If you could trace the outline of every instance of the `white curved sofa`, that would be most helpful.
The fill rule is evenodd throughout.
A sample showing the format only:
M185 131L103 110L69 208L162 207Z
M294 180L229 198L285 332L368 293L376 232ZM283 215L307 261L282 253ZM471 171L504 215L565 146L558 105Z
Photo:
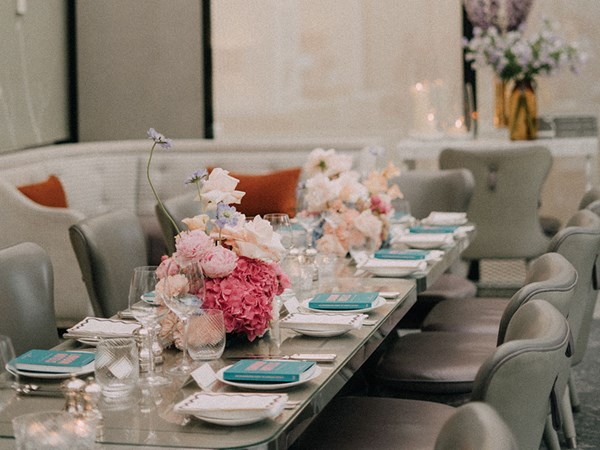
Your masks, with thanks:
M146 180L146 165L152 142L147 140L62 144L24 150L0 155L0 248L24 241L36 242L49 253L54 268L56 316L59 328L66 328L93 313L77 262L69 240L68 227L85 217L120 208L137 212L147 230L159 229L154 213L155 200ZM155 149L151 172L153 182L162 199L185 193L184 179L194 170L208 166L220 167L241 173L259 173L303 165L309 152L316 147L329 148L354 154L356 163L366 169L373 163L364 147L379 144L376 138L342 140L319 139L279 140L275 139L234 141L228 140L175 140L172 150ZM69 208L52 208L39 205L22 194L16 187L45 180L52 173L62 181Z

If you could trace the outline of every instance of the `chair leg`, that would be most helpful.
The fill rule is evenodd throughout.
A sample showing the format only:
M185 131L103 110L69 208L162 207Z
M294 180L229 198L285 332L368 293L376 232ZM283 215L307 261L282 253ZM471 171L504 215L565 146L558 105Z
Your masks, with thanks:
M567 385L565 393L562 397L560 405L560 409L562 421L563 431L567 446L567 448L572 449L577 449L576 438L576 431L574 421L573 413L570 400L569 389Z
M548 415L544 429L543 440L547 449L550 450L560 450L561 448L557 432L556 431L553 426L551 417L552 416Z
M580 401L577 392L571 372L571 374L569 377L568 384L568 388L570 399L570 401L573 412L579 412L580 408Z

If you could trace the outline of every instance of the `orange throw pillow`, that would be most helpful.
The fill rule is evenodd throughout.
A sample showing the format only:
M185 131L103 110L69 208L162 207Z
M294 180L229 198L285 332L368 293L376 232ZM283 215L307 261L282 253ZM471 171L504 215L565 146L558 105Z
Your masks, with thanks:
M301 172L301 168L291 168L259 175L230 172L230 175L240 180L236 189L246 193L239 204L232 205L240 212L248 216L263 215L270 213L286 213L291 217L295 216L296 206L296 192ZM212 167L207 170L211 171Z
M50 175L48 179L44 181L28 185L19 186L17 187L22 193L33 201L44 206L65 208L68 206L65 193L61 181L54 175Z

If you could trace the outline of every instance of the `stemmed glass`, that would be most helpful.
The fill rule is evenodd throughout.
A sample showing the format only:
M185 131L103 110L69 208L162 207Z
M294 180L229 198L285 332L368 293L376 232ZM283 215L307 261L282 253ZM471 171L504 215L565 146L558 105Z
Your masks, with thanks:
M10 336L0 335L0 411L4 409L16 396L15 388L18 388L18 376L9 371L6 365L15 358L15 353Z
M177 270L172 270L172 264L178 264L172 261L167 269L168 274L175 273L164 278L164 288L162 291L162 298L167 307L181 320L183 327L183 342L182 357L179 365L173 367L167 371L174 375L187 375L194 368L190 362L188 351L188 336L189 320L192 314L200 308L204 297L204 280L201 267L198 263L192 262L184 266L180 266Z
M156 329L160 320L167 314L168 310L162 306L160 299L155 294L155 288L158 281L156 273L157 266L141 266L134 269L129 292L129 310L132 315L147 331L144 344L145 349L148 353L148 369L144 376L140 376L140 383L155 386L171 383L169 379L155 372L155 364L153 354L153 347L156 337Z
M313 246L313 237L314 231L321 219L320 213L310 212L308 207L308 203L304 189L299 191L298 203L300 210L295 217L296 221L303 227L306 232L306 243L307 253L311 253Z
M263 219L269 221L274 231L280 235L281 241L282 246L286 249L287 253L292 248L294 244L292 227L290 221L288 214L280 213L270 213L264 215Z

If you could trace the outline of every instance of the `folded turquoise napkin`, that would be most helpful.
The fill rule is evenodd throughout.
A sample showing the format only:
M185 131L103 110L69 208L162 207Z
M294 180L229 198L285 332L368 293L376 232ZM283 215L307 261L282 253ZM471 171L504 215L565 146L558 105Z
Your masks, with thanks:
M420 225L408 228L411 233L453 233L459 226L436 226Z
M387 249L382 249L374 252L374 257L378 259L388 259L411 260L420 260L425 259L430 252L426 250L412 249L405 250Z

